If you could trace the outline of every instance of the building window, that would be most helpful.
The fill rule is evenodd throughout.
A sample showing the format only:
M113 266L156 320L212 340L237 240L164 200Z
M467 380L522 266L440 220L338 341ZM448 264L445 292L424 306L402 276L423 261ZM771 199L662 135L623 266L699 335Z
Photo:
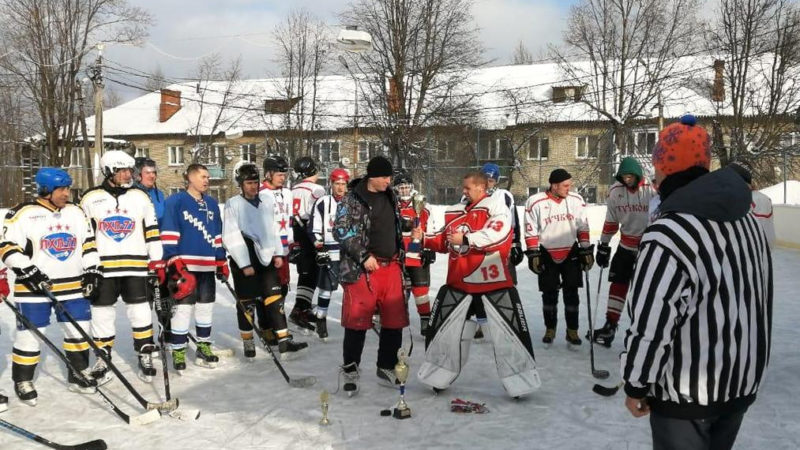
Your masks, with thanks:
M198 159L203 163L208 166L219 166L223 160L225 152L225 146L221 145L211 145L213 146L204 148L204 153L203 157Z
M69 167L84 167L84 149L80 147L73 147L70 152L69 163Z
M584 199L585 203L593 203L591 204L597 203L597 190L596 186L585 186L579 189L579 193Z
M443 204L453 204L457 202L460 198L457 198L456 189L453 187L440 187L436 189L439 198L439 202Z
M597 158L598 151L597 146L597 138L594 136L580 136L576 138L576 159L582 159Z
M224 193L223 192L222 188L218 187L210 187L208 193L208 195L217 200L220 202L225 200L220 196Z
M240 147L240 157L242 162L256 163L256 144L241 144Z
M442 140L438 142L438 148L437 159L440 161L455 161L456 146L456 142L452 140Z
M184 164L184 148L181 146L169 146L168 151L169 165L180 165Z
M481 159L484 160L493 161L501 159L510 159L513 155L513 151L511 141L506 138L501 138L499 139L481 139L479 142L479 154Z
M652 155L653 150L657 141L657 131L653 130L646 131L635 132L635 152L639 155ZM629 149L628 153L630 156L631 152Z
M178 193L182 191L184 189L180 188L172 187L168 189L168 195L173 195Z
M536 194L540 192L540 188L538 187L528 187L528 195L529 197Z
M371 159L383 153L383 149L381 143L376 141L360 141L358 151L358 162L367 162Z
M150 157L150 151L148 147L137 147L135 151L134 157L137 158L141 157L148 158Z
M546 137L534 137L530 137L529 144L528 160L547 160L549 156L549 139Z
M313 153L321 163L337 163L340 161L339 142L335 141L329 141L327 142L321 142L313 145Z

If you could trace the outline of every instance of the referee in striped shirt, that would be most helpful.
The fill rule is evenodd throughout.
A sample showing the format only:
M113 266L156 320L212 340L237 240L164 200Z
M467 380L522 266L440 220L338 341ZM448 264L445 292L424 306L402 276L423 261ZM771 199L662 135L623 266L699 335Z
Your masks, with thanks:
M771 254L764 231L750 212L750 189L730 167L710 172L710 138L693 116L684 116L681 121L664 128L652 155L661 203L658 217L646 230L640 245L628 308L632 323L625 337L625 350L621 356L622 377L625 383L626 406L636 418L649 414L654 449L728 449L732 447L745 412L753 402L764 375L770 351L773 287Z

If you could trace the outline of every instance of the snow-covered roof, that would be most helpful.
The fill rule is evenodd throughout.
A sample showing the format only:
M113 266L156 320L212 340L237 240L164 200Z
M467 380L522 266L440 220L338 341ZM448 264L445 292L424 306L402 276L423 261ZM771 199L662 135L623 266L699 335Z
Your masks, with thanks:
M159 122L160 91L152 92L104 112L104 133L109 136L121 136L163 134L210 134L231 130L260 131L284 129L283 116L264 113L264 99L285 99L284 78L241 80L228 89L234 94L228 96L228 107L219 114L228 85L226 81L190 82L174 84L167 88L181 93L181 109L165 122ZM460 74L466 80L453 91L452 95L471 99L478 112L478 122L487 129L501 129L516 123L530 123L601 120L601 116L584 103L571 101L559 103L551 102L553 87L586 84L587 91L592 89L588 83L589 63L574 63L573 75L568 77L557 63L502 66L473 69ZM676 80L662 91L665 117L678 117L688 112L700 116L716 114L715 104L708 98L714 74L712 56L681 58L675 65ZM319 78L317 85L317 129L333 130L352 126L356 84L351 76L327 75ZM296 108L303 107L309 112L314 91L310 91ZM360 101L361 125L368 125L369 121L364 116L368 106ZM644 113L653 118L656 114L654 101L653 110L648 107ZM88 118L87 123L88 130L93 130L93 118Z

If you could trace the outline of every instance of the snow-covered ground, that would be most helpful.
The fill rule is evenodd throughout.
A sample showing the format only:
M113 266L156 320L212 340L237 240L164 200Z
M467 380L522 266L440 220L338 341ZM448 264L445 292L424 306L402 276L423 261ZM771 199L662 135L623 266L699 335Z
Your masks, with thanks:
M378 338L370 331L363 357L361 394L351 399L340 393L330 396L330 427L320 427L319 393L324 389L336 392L343 330L336 321L340 314L341 292L335 293L331 303L330 342L322 343L312 336L296 338L310 342L311 350L304 358L284 363L290 375L315 375L319 381L312 388L290 389L263 350L252 364L242 361L233 301L223 286L219 284L213 335L217 346L236 349L237 357L224 359L215 371L190 364L183 378L171 373L172 393L188 408L201 408L202 414L198 421L185 422L166 417L155 423L140 427L126 425L104 407L97 396L84 396L66 391L64 366L45 349L36 382L40 403L34 408L23 405L14 397L10 371L10 358L14 321L10 310L0 304L0 381L0 389L10 396L9 409L1 418L61 443L75 443L102 437L112 449L171 449L352 448L497 448L551 449L650 449L648 419L635 419L624 409L622 391L612 398L599 397L590 390L597 381L590 375L588 343L577 352L565 348L562 306L556 344L545 350L540 342L543 329L540 298L534 276L520 265L519 287L534 340L534 348L543 384L539 392L518 402L507 397L496 375L490 343L473 345L468 365L452 388L436 396L415 378L424 353L416 311L411 307L414 346L407 397L414 417L403 421L379 416L380 409L389 408L397 399L397 392L377 385L374 369ZM800 304L795 297L800 290L800 251L780 249L775 252L775 299L771 364L758 399L747 414L735 448L744 449L800 449L800 407L795 399L800 360L797 344L800 339ZM133 372L135 362L128 323L122 305L118 304L117 335L114 360L146 398L157 401L164 392L160 374L150 386L140 381ZM622 345L619 338L610 349L595 347L598 367L610 370L613 376L602 383L612 387L619 379L618 356ZM449 412L449 401L457 397L485 403L491 412L483 415L461 415ZM117 379L105 389L127 412L141 411ZM0 449L38 448L32 443L0 430ZM439 258L432 269L432 294L445 279L445 258ZM596 322L602 324L608 284L604 279ZM586 328L585 293L582 289L581 336ZM591 296L595 298L599 269L591 271ZM60 344L61 330L51 325L46 334ZM289 295L287 312L294 301L294 294ZM408 333L403 344L408 347Z

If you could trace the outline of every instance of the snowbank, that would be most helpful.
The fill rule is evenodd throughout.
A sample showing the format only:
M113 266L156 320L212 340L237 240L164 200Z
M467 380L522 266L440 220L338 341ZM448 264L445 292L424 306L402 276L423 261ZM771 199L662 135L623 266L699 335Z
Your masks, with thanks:
M781 183L759 190L766 195L772 200L773 204L777 204L800 205L800 181L794 180L788 180L786 183L787 187L786 192L786 201L784 201L784 189L783 187L784 183Z

